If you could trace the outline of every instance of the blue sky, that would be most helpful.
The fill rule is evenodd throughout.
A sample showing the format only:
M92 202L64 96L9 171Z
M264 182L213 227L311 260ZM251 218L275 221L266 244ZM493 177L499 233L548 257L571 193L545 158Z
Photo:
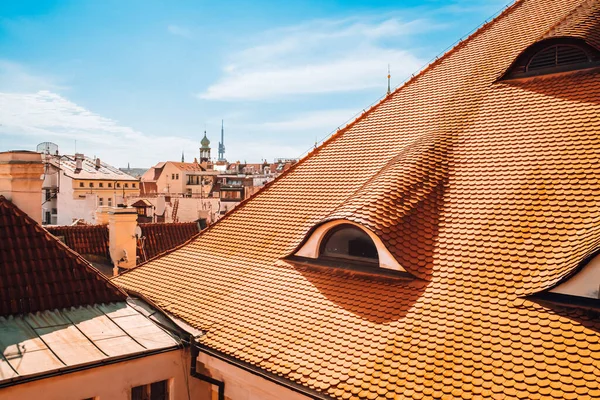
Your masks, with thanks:
M33 149L41 141L57 142L62 153L73 153L77 139L77 150L119 166L148 167L164 160L179 160L183 151L188 162L198 155L199 142L206 128L215 157L222 118L225 122L227 159L254 162L277 157L297 157L386 93L387 64L391 64L392 86L396 86L453 43L506 5L508 0L340 1L243 1L66 0L9 0L0 2L0 150Z

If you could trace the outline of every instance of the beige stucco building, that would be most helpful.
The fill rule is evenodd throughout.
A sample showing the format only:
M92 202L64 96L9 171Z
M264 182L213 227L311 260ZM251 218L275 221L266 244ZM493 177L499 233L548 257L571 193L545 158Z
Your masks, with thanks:
M127 197L140 195L139 180L102 161L98 158L94 159L86 157L82 154L68 155L59 155L43 154L44 166L44 171L42 215L44 224L63 225L68 225L77 220L82 220L88 223L95 223L95 212L98 207L105 206L116 206L124 202Z

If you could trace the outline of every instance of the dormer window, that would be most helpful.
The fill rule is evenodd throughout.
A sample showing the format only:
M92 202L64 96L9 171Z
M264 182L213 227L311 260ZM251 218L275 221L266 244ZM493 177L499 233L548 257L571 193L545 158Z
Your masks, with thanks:
M377 249L373 241L365 231L355 226L348 224L342 224L331 229L325 236L321 244L319 251L319 258L330 259L343 259L357 262L372 263L378 263L378 256Z
M308 235L303 244L290 258L311 263L332 267L348 268L353 269L365 267L372 271L377 269L390 270L406 273L406 271L395 259L378 236L370 230L356 223L346 220L333 220L319 225Z
M600 66L600 52L596 49L589 45L583 40L575 38L554 38L541 41L531 46L522 53L513 64L504 76L504 79L520 78L590 68Z
M563 45L559 44L545 48L534 55L530 60L526 67L525 72L532 72L552 68L588 63L592 62L591 56L581 47L574 45Z

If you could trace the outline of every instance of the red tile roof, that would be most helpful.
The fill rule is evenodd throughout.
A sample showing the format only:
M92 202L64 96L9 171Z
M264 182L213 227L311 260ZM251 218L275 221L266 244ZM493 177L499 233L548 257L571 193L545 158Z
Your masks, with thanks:
M144 249L146 258L142 257L142 262L154 257L157 255L170 250L186 242L199 233L197 222L187 222L185 223L143 223L139 225L142 230L142 236L146 238L144 241ZM108 226L104 225L89 225L85 226L50 226L46 228L50 233L62 239L65 244L73 250L82 255L94 255L110 259ZM139 249L137 254L140 255Z
M142 231L142 237L145 237L144 244L144 248L146 259L141 261L148 260L160 254L173 249L189 240L193 237L199 234L198 224L195 222L188 222L184 223L147 223L139 224Z
M100 303L124 300L128 296L103 276L78 254L72 251L5 198L0 195L0 316L3 316Z
M45 228L55 236L60 237L65 244L77 253L84 255L96 255L110 260L108 227L105 225L84 225L80 226L49 226Z
M210 227L194 241L116 278L117 283L144 295L170 313L207 332L200 340L207 347L337 399L414 398L472 398L583 399L600 398L600 314L596 311L546 304L527 296L550 288L575 271L581 261L600 247L600 70L592 69L511 81L497 81L521 52L553 31L575 29L592 45L600 30L597 1L567 0L520 0L420 73L257 194ZM286 259L316 225L333 218L348 218L373 230L402 265L419 279L411 280L380 279L294 264Z

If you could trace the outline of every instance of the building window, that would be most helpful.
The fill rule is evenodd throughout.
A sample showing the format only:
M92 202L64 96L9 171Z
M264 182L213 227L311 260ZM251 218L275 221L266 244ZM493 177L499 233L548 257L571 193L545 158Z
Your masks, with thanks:
M94 187L94 183L92 182L90 182L89 185L90 188L93 188Z
M172 180L175 180L175 174L172 174Z
M516 60L504 76L504 78L518 78L569 71L600 66L600 52L594 48L590 46L583 40L576 38L563 37L561 38L546 39L532 45L523 52Z
M155 382L153 383L139 386L131 388L131 400L169 400L168 380L163 381Z
M84 183L83 182L79 182L79 187L84 187Z
M99 206L103 206L104 204L104 198L99 198Z
M127 184L129 183L125 183L124 186L126 188L128 188L129 185Z
M132 183L132 188L135 188L136 187L136 183Z
M108 183L108 187L111 188L112 188L112 183Z
M104 186L103 182L100 182L99 185L100 188L104 187Z
M179 174L176 174L175 177L176 180L180 179L179 178Z
M120 183L116 183L116 187L119 188L121 187L121 184Z
M112 206L112 198L108 198L108 206Z
M330 259L341 259L366 263L378 263L378 254L377 249L373 241L365 231L355 226L348 224L343 224L333 228L327 233L322 242L319 251L319 258Z

